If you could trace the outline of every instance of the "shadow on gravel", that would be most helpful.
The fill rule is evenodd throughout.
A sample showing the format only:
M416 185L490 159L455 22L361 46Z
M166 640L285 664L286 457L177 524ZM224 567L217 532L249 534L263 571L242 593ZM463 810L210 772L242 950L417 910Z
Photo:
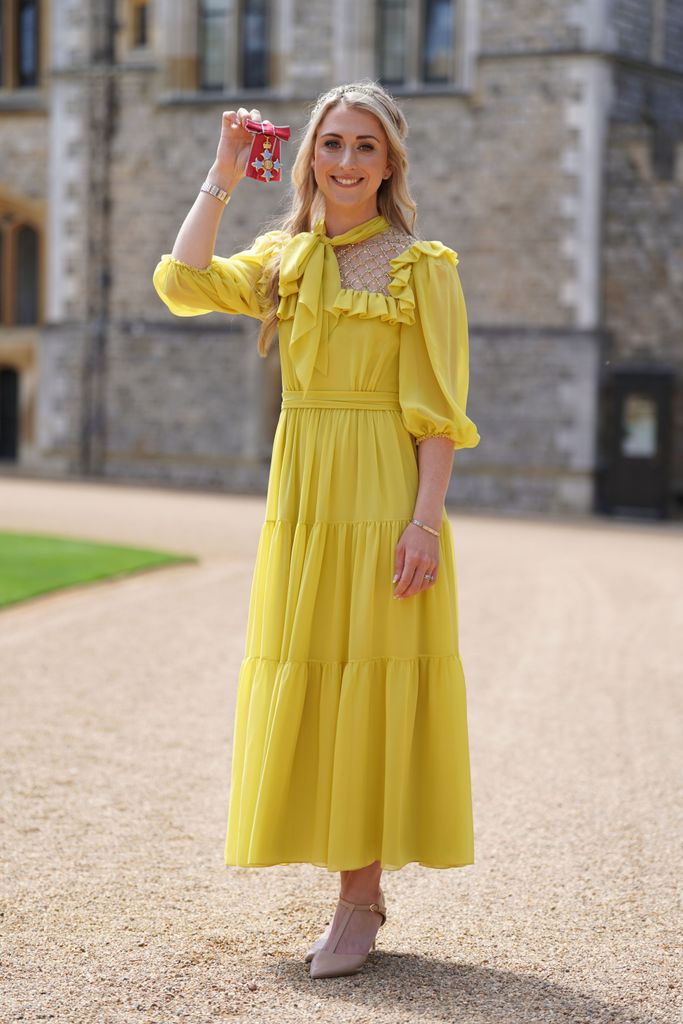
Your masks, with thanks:
M375 951L359 974L340 978L311 979L306 965L279 958L270 961L269 968L276 971L281 992L289 980L291 997L305 999L307 995L323 1002L329 997L332 1010L339 1005L340 992L344 992L346 1004L377 1009L380 996L383 1013L394 1011L402 1020L414 1013L415 1019L446 1022L461 1021L473 1024L574 1024L670 1024L673 1018L657 1016L608 1003L538 976L430 958L422 956ZM281 1005L284 1011L287 1002L284 998ZM333 1011L329 1020L338 1019ZM323 1013L319 1019L328 1019Z

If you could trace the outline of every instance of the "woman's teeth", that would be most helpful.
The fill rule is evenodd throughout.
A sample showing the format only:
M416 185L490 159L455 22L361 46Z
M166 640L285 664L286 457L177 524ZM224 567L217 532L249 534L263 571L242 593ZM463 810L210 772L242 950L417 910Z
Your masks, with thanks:
M358 183L361 180L357 178L345 178L333 176L333 180L335 180L335 182L344 186L352 186Z

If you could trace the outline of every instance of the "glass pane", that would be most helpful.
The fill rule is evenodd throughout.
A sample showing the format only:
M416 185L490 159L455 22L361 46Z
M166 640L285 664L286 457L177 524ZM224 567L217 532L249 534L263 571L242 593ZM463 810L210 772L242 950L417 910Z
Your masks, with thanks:
M38 318L37 314L38 280L37 266L38 244L37 234L34 229L26 226L19 229L16 236L16 266L17 270L16 285L15 322L19 324L36 324Z
M639 394L630 394L625 397L622 410L621 454L627 457L654 457L657 453L657 406L655 400L651 396Z
M244 86L253 88L264 87L268 84L268 41L267 36L268 28L267 5L266 0L246 0L243 7L242 24L242 77Z
M0 87L4 87L5 83L5 55L6 49L5 45L4 24L4 12L0 6Z
M452 78L454 31L454 8L455 0L425 0L424 44L423 55L423 79L427 82L449 82Z
M386 84L402 84L405 80L406 54L406 0L380 0L378 7L378 53L379 79Z
M224 86L226 42L226 18L227 0L205 0L200 4L199 21L200 89L220 89Z
M18 30L18 78L20 86L33 86L37 84L37 6L35 0L25 0L19 4L17 31Z
M141 47L148 45L148 17L149 7L147 3L140 3L135 5L134 14L134 46Z

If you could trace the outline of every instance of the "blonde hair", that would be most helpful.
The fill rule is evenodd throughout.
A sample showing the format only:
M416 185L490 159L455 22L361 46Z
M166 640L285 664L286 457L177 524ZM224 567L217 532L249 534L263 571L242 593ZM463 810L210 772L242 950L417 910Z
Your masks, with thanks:
M318 130L323 119L330 110L339 104L367 111L376 117L385 131L388 144L388 161L393 173L381 182L377 192L378 214L384 216L392 226L409 234L413 233L416 217L416 205L410 193L407 180L407 155L405 141L408 131L407 121L394 99L382 86L370 79L335 87L319 97L311 111L291 173L294 195L289 212L279 223L271 225L292 236L312 229L325 210L324 198L317 185L312 165ZM265 267L265 287L269 302L269 310L262 324L258 340L258 350L261 357L266 357L277 329L277 318L280 257L277 253Z

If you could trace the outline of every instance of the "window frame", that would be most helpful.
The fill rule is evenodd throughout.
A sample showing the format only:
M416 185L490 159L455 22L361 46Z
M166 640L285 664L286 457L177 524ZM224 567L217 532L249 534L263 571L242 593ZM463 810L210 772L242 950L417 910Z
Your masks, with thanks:
M127 48L131 50L140 51L145 51L150 48L152 41L152 5L151 0L128 0L127 9L128 16L127 31ZM145 23L146 39L144 43L136 41L137 15L142 8L145 12Z
M43 323L44 317L43 276L44 240L42 225L19 205L0 197L0 231L2 251L2 279L0 283L0 328L31 329ZM19 234L22 229L29 229L34 232L36 240L35 282L36 312L35 320L20 323L17 318L18 290L18 242Z
M247 87L244 83L245 56L244 38L245 7L248 0L238 0L234 3L224 0L224 10L221 16L225 21L225 46L223 52L223 83L204 85L201 24L202 20L202 0L197 1L197 69L196 90L201 95L237 93L246 96L252 94L272 93L275 87L273 80L273 47L275 10L273 0L264 0L266 28L265 60L266 80L264 84Z
M196 85L197 91L203 94L208 93L225 91L229 75L230 63L233 48L231 44L234 27L231 6L228 0L222 0L223 8L222 12L208 12L204 10L204 0L198 0L196 9L197 25L197 34L196 38L197 46L197 78ZM205 85L205 50L203 46L203 27L210 24L212 20L216 23L222 22L224 26L225 45L222 51L222 80L220 84L209 83Z
M410 42L405 51L405 76L402 82L385 80L381 77L382 51L380 36L384 0L378 0L375 10L374 28L375 32L375 70L377 79L398 94L406 92L431 92L460 91L465 87L467 75L465 52L467 21L472 0L450 0L453 10L453 37L450 58L451 71L447 80L428 80L424 77L427 5L430 0L405 0L405 39Z
M265 82L249 86L245 84L246 52L246 8L250 0L241 0L238 4L238 31L237 35L238 51L238 88L266 90L272 88L272 3L268 0L261 0L264 8L265 32Z
M43 87L44 5L40 0L31 0L35 8L36 18L34 38L35 54L35 81L20 82L21 54L21 41L19 37L20 10L29 0L6 0L0 4L0 90L22 93L38 90Z

